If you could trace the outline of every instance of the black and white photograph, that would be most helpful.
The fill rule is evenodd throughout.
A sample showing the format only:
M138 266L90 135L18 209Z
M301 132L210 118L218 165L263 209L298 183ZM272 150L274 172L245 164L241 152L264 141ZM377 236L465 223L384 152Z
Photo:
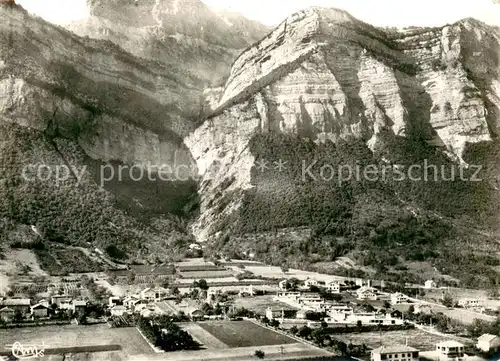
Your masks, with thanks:
M0 361L500 361L500 0L0 0Z

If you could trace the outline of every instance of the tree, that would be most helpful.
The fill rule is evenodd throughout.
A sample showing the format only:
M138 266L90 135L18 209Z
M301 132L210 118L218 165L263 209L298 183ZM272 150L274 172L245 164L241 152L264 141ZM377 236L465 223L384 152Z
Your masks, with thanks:
M390 309L391 307L391 306L390 302L386 300L385 302L384 300L383 307L385 309Z
M451 295L447 293L447 294L444 295L442 300L441 301L444 306L448 308L450 308L454 306L454 301Z
M269 326L276 328L278 328L280 326L280 322L275 319L274 319L269 322Z
M203 279L198 280L200 281L194 281L193 283L193 287L195 288L199 288L200 290L207 291L209 288L207 281Z
M290 268L286 265L282 265L281 268L282 273L286 274L287 272L288 274L289 269Z
M312 329L307 326L301 326L303 327L299 328L298 333L297 333L299 337L303 338L307 338L306 339L310 337L312 332Z
M136 273L134 271L130 271L128 275L127 276L127 281L129 284L133 284L135 282L136 278Z
M265 352L261 350L256 350L254 354L257 358L262 359L266 358L265 357Z

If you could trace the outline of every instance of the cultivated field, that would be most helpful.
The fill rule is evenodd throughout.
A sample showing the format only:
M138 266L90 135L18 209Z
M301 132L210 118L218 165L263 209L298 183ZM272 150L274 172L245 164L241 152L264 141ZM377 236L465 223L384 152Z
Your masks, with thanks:
M216 270L193 271L183 271L179 272L182 278L187 279L210 279L221 278L234 277L234 276L233 272L223 269L220 269Z
M215 322L200 322L198 325L226 345L231 348L258 346L275 345L280 345L296 343L296 341L288 337L264 328L249 321L220 321Z
M428 333L414 328L413 330L401 331L378 332L356 333L337 335L332 335L332 337L347 343L360 344L365 344L371 348L376 348L380 346L404 345L408 339L408 345L423 351L429 351L434 349L436 343L452 339L458 340L463 343L467 343L467 340L450 337L444 337Z

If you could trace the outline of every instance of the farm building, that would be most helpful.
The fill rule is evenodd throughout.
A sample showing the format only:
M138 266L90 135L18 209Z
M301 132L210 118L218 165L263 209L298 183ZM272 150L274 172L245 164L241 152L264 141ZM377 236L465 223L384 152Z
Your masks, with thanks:
M297 311L293 309L281 307L279 308L268 307L266 310L265 316L270 320L276 319L293 318L297 317Z
M71 305L72 298L70 296L64 295L57 295L51 297L51 304L53 304L57 305L58 308L65 309L69 309Z
M288 280L285 279L285 280L280 281L279 284L279 288L282 290L287 290L288 286Z
M189 315L192 321L203 321L205 317L205 313L202 310L198 309L194 309L189 312Z
M23 314L27 314L30 312L31 304L31 300L29 299L6 299L0 303L0 307L7 307L12 309L15 311L19 311Z
M40 303L37 304L31 307L31 314L32 316L43 317L48 317L49 308L47 305Z
M394 346L383 346L376 349L372 350L371 355L371 361L395 360L402 361L419 361L419 350L408 346L402 345L398 345Z

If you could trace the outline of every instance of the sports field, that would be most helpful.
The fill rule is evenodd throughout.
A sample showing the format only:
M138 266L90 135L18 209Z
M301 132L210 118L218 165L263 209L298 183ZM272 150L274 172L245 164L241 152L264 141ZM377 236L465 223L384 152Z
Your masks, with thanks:
M295 340L283 335L257 325L249 321L217 321L213 322L203 322L199 323L199 326L224 344L231 348L258 346L279 345L289 344L298 342Z

